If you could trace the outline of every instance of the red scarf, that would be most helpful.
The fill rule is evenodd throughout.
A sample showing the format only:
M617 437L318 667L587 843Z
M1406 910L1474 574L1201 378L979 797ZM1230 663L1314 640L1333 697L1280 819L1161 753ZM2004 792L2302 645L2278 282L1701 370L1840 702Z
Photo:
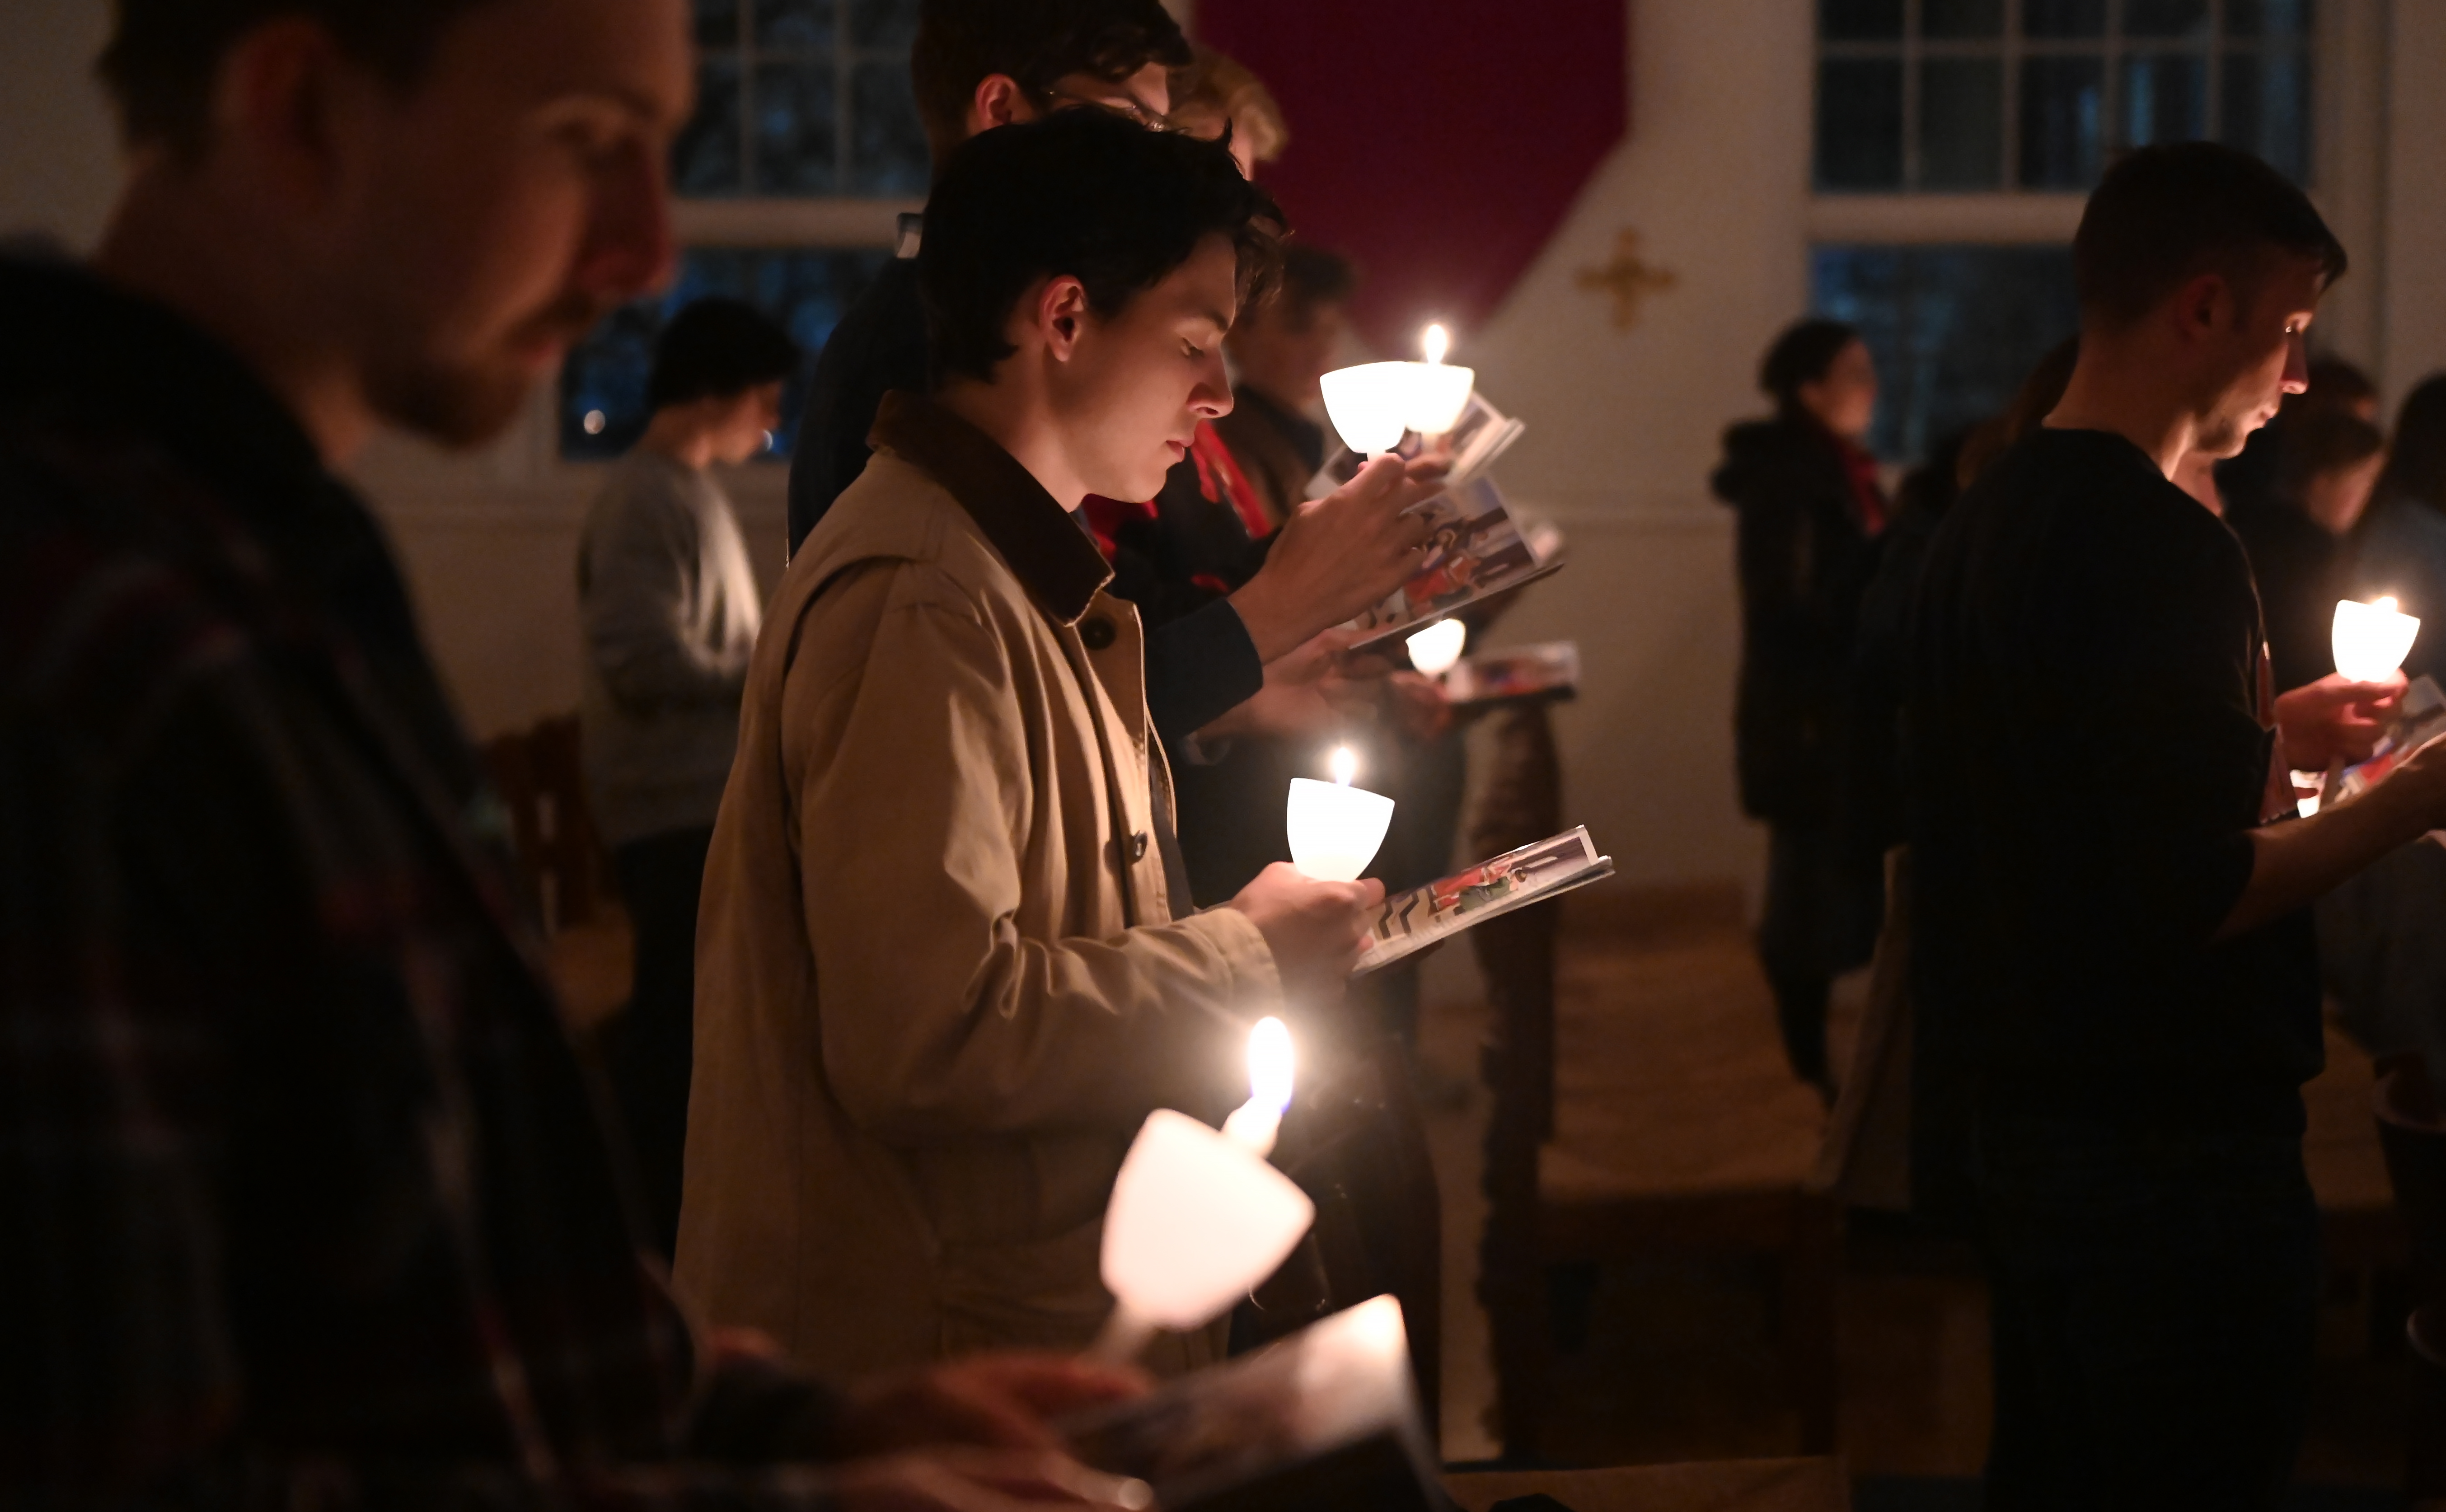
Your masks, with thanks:
M1195 433L1188 458L1195 463L1201 494L1209 503L1231 506L1239 516L1252 540L1262 538L1272 530L1246 475L1211 425L1201 420ZM1084 499L1083 513L1091 534L1108 562L1115 557L1120 532L1132 523L1156 519L1158 507L1153 502L1124 502L1091 495Z
M1879 483L1877 462L1873 456L1849 439L1827 433L1844 468L1851 493L1854 516L1864 534L1872 539L1880 535L1888 523L1889 507Z

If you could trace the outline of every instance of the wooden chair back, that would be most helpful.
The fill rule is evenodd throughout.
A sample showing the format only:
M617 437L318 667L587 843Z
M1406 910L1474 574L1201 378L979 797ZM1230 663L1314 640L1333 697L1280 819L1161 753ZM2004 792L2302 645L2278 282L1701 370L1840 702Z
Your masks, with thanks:
M548 934L591 922L611 889L609 855L592 817L582 768L579 725L574 714L545 719L530 729L500 736L483 746L482 756L510 816L517 867L536 904Z

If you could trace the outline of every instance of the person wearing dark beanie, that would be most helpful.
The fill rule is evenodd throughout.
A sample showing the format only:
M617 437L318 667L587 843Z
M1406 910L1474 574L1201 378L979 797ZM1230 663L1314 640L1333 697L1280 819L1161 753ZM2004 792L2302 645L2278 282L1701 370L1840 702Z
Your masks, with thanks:
M584 651L580 715L586 780L635 933L631 999L608 1031L612 1083L636 1152L653 1238L668 1258L675 1240L692 1051L695 918L706 850L735 748L742 691L762 617L759 590L732 505L711 471L713 463L738 464L764 451L779 418L782 383L800 365L800 349L775 322L744 302L708 297L683 308L658 339L647 391L653 415L641 440L612 471L585 525L577 568Z

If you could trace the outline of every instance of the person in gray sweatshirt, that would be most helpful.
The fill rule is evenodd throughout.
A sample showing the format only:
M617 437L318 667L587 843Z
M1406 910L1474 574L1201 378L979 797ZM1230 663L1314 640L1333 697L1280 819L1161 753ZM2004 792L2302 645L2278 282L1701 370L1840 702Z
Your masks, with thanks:
M765 449L779 419L782 383L799 366L800 351L781 327L743 302L708 297L680 310L658 340L648 391L653 416L638 443L613 469L582 531L577 578L584 648L580 714L587 784L635 933L631 999L609 1031L609 1069L640 1168L652 1231L667 1256L675 1238L691 1062L696 912L706 851L736 746L742 690L762 615L758 588L732 505L711 471L712 463L739 464Z

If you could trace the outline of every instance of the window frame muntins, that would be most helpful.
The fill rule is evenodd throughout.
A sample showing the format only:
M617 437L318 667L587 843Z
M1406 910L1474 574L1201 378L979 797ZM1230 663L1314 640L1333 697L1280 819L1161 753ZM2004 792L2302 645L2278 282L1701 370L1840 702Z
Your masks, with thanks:
M822 47L795 44L768 46L757 29L758 0L733 0L736 39L724 46L698 45L696 62L700 75L708 63L727 63L735 69L739 98L737 152L740 176L736 192L680 195L674 178L674 196L684 203L738 202L799 203L906 197L901 196L863 196L848 191L855 166L857 78L862 67L886 62L908 67L907 48L861 46L855 38L853 0L834 0L831 43ZM762 66L773 65L827 65L831 74L834 190L829 194L799 194L763 188L759 181L758 77Z
M2315 21L2298 34L2234 36L2226 28L2232 0L2206 0L2206 28L2193 37L2130 37L2123 28L2128 0L2104 0L2104 28L2098 36L2033 38L2023 35L2024 0L1999 0L1999 31L1991 37L1929 39L1922 35L1924 0L1904 0L1899 39L1827 39L1813 17L1812 134L1821 119L1824 62L1833 61L1898 62L1901 72L1901 182L1889 187L1858 188L1827 185L1817 177L1818 143L1812 140L1812 196L2049 196L2085 192L2022 184L2022 78L2024 60L2041 58L2095 59L2101 63L2101 149L2111 155L2124 127L2125 62L2136 55L2199 59L2205 73L2203 109L2211 140L2223 140L2226 61L2238 56L2291 56L2301 61L2310 103L2303 123L2305 187L2316 180L2319 28ZM1922 189L1922 63L1947 59L1999 63L2000 173L1994 189Z

